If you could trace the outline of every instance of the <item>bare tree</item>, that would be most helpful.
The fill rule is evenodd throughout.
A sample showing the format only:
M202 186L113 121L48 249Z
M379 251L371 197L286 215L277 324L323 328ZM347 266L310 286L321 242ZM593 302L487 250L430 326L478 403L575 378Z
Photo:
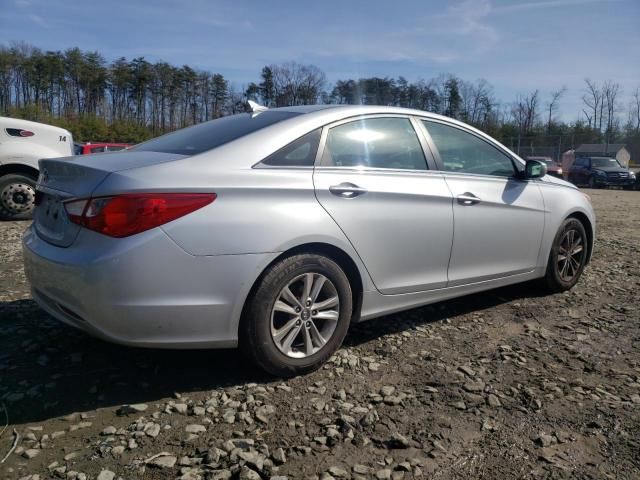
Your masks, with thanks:
M475 83L464 81L459 82L460 92L462 99L462 119L472 124L478 124L486 120L490 114L495 104L493 97L493 93L491 85L485 79L480 79Z
M548 112L547 127L547 132L550 132L551 126L552 121L554 113L558 110L558 104L561 98L567 90L566 86L563 87L556 91L552 92L550 100L547 105Z
M616 114L618 107L617 97L620 92L620 84L608 81L604 83L602 90L603 102L606 109L606 131L605 129L606 143L608 144L610 138L617 123L617 118Z
M599 114L602 109L602 92L595 82L587 78L585 82L587 86L587 90L582 98L587 110L591 113L587 117L589 123L589 127L596 129L598 128L598 119L601 121Z
M272 79L275 96L276 106L283 106L313 104L317 103L322 93L322 89L326 83L326 76L323 71L313 65L304 65L293 62L280 65L272 65L269 67L273 75Z
M636 87L635 91L632 95L632 99L630 104L629 117L629 122L632 127L638 132L640 132L640 87Z
M512 117L516 124L519 132L529 132L535 124L538 117L539 90L536 90L525 97L520 96L516 102L512 106L511 113Z

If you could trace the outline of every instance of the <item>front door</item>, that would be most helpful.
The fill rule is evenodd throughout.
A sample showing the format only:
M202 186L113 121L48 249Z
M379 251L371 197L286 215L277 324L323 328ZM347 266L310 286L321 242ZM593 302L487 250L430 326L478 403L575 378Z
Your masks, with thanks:
M429 133L439 167L443 171L454 200L454 238L448 272L449 286L468 284L531 271L536 267L544 226L544 206L541 192L536 180L526 181L517 179L514 162L503 149L471 131L444 122L425 120L423 124Z
M321 159L314 172L314 182L318 200L343 231L361 258L378 290L385 294L407 293L444 287L447 283L447 269L453 234L452 197L441 172L430 171L425 157L424 140L419 138L409 117L396 116L392 117L367 117L340 123L325 129Z

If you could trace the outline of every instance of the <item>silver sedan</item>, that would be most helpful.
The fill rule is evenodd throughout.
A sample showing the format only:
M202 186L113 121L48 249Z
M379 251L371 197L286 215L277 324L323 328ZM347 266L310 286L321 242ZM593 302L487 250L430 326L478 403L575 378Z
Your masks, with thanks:
M591 257L595 234L595 216L588 197L567 182L547 175L545 165L534 160L526 162L487 135L461 122L421 111L378 106L322 106L267 109L255 107L255 112L230 116L174 132L120 153L41 160L34 222L23 238L26 271L37 304L57 319L106 340L136 346L179 348L241 347L259 366L276 375L296 375L321 366L341 345L350 324L410 308L528 280L541 279L552 292L572 288Z

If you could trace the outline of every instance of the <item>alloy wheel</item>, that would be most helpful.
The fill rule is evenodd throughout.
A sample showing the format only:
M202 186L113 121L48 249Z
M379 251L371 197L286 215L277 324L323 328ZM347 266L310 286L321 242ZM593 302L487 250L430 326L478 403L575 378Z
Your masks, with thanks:
M280 292L272 309L270 326L272 339L280 352L291 358L305 358L321 350L331 338L336 329L339 319L340 303L339 298L335 285L324 275L317 273L305 273L292 279Z
M557 265L558 273L561 279L566 282L570 282L579 272L585 257L584 239L579 231L572 227L564 232L560 240L557 261Z

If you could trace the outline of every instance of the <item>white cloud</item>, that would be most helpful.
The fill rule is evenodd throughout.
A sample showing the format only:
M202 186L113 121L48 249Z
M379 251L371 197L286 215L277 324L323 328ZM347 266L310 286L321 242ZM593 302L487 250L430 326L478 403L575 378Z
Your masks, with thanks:
M466 0L460 4L450 7L444 17L446 28L456 34L469 37L473 39L484 43L488 42L492 45L497 41L498 35L495 29L490 25L486 21L493 9L489 0Z
M47 22L40 16L35 14L31 14L27 16L31 21L43 27L47 27L49 26Z
M549 8L581 5L591 3L599 3L605 1L613 1L611 0L542 0L540 1L531 1L520 3L513 3L503 6L495 7L494 10L497 13L527 10L543 8ZM619 0L612 0L617 1Z

